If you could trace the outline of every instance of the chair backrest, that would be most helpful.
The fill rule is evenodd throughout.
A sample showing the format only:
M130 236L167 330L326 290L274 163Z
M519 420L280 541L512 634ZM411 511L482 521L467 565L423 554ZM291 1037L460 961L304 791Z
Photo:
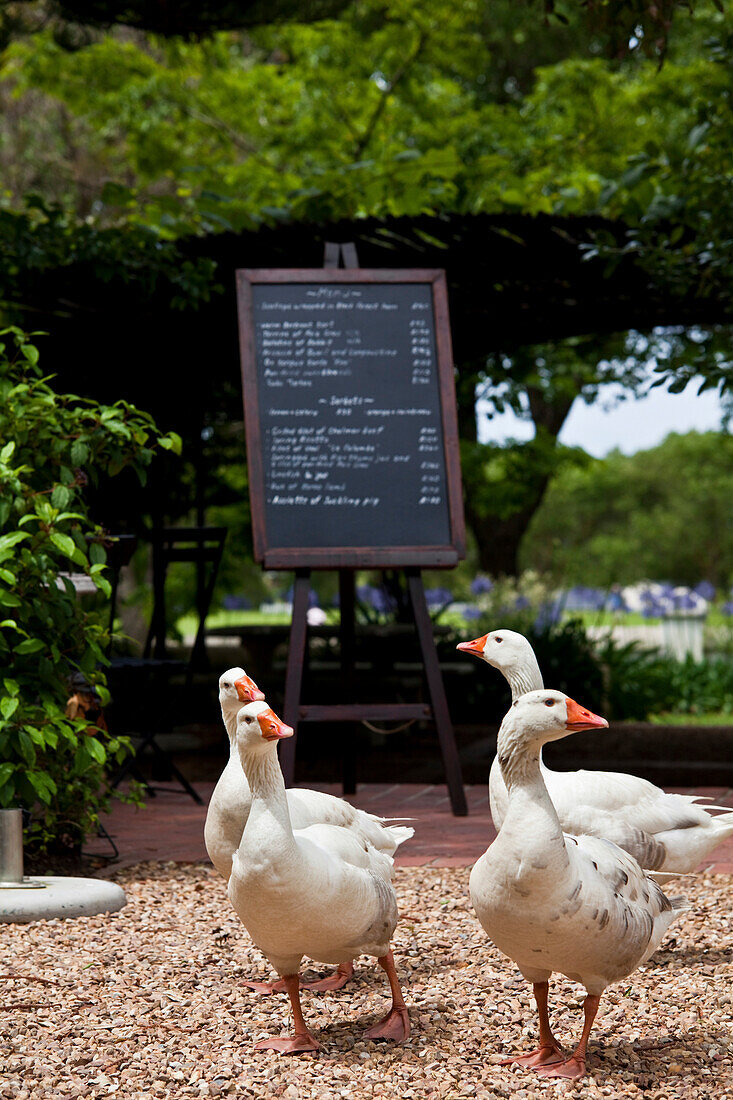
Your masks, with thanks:
M166 632L167 628L165 590L168 567L173 562L195 563L197 576L196 610L198 618L198 627L188 667L193 668L205 662L205 622L208 614L227 535L227 527L192 527L164 527L154 529L151 536L154 598L153 612L144 650L144 657L166 658Z

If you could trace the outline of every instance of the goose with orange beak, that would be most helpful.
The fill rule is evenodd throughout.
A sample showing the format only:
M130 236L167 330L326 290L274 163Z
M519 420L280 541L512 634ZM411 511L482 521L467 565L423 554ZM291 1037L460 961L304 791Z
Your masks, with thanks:
M678 874L694 872L719 844L733 835L733 813L730 808L696 805L701 797L667 792L645 779L626 773L588 770L557 772L548 768L540 757L540 770L564 831L574 834L587 834L611 840L630 854L648 871L658 872L657 880L661 885ZM543 688L543 678L532 646L522 634L508 629L496 629L476 639L457 645L458 650L472 654L501 671L509 683L514 701L526 693ZM492 817L496 828L500 828L507 810L508 794L499 763L495 758L490 771L489 794ZM714 817L710 811L727 810Z
M257 1044L256 1049L270 1049L285 1053L313 1052L320 1047L304 1021L300 1002L299 969L303 956L325 963L345 964L361 953L374 955L387 975L392 993L392 1006L384 1018L364 1033L367 1038L403 1041L410 1033L409 1020L389 946L398 917L396 897L392 886L393 860L367 843L360 842L348 828L322 823L299 829L293 829L285 786L277 755L277 743L294 732L262 701L243 706L237 717L236 746L251 792L251 807L238 848L234 854L227 895L254 943L261 949L280 976L293 1008L294 1034L267 1039Z
M211 797L204 829L205 844L210 858L219 873L228 881L231 871L233 854L239 845L250 811L252 796L236 745L237 716L242 707L265 699L264 694L242 668L237 666L223 673L219 681L219 698L222 716L230 744L229 759ZM361 844L369 844L390 858L399 845L415 833L412 827L389 823L384 819L354 807L342 799L322 792L292 787L286 793L291 822L295 830L321 823L340 826L349 830ZM353 963L344 961L336 973L306 984L311 991L320 992L339 989L348 982L353 973ZM283 991L282 982L246 982L256 993L265 994Z
M539 1047L533 1051L508 1058L504 1065L515 1061L548 1077L580 1078L585 1072L587 1043L602 992L610 984L628 975L652 955L672 921L687 905L683 898L669 899L631 856L609 841L589 836L565 835L539 769L542 745L579 731L605 729L608 723L561 692L547 689L524 694L512 706L498 731L497 756L508 793L508 807L497 838L471 870L470 895L478 919L497 947L515 961L524 978L532 983L539 1016ZM548 1010L549 979L554 971L586 986L583 1032L574 1053L566 1055L550 1028Z

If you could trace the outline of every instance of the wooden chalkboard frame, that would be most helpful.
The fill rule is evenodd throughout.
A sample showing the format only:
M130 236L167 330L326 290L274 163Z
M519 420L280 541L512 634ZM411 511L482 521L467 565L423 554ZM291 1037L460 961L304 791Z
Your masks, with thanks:
M373 269L353 268L283 269L241 269L236 272L242 381L255 559L271 570L407 567L450 568L465 556L465 524L463 510L454 373L445 272L439 269ZM255 326L252 287L264 284L328 284L431 284L446 481L447 502L451 538L449 544L429 546L332 547L280 547L268 545L265 515L265 488L255 343Z

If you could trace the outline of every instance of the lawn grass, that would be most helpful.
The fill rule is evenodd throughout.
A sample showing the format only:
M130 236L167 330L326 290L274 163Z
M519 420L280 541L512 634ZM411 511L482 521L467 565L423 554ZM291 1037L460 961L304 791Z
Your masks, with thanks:
M693 713L676 713L666 712L649 716L650 723L668 726L733 726L733 713L722 711L701 714Z

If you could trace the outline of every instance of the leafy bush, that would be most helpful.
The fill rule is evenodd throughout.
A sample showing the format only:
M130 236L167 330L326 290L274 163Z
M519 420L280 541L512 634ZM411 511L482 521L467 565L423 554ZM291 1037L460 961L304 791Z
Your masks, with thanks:
M0 668L0 807L21 805L33 812L26 841L32 850L69 847L78 848L111 796L104 767L125 757L127 742L64 714L71 674L80 673L96 687L103 702L108 699L103 671L106 630L99 612L85 610L67 573L84 573L104 596L110 596L110 585L105 575L105 533L89 517L83 493L86 485L131 466L142 480L157 448L180 451L180 441L176 435L161 435L148 415L121 401L107 407L72 395L58 395L38 368L39 351L27 335L14 327L0 331Z

